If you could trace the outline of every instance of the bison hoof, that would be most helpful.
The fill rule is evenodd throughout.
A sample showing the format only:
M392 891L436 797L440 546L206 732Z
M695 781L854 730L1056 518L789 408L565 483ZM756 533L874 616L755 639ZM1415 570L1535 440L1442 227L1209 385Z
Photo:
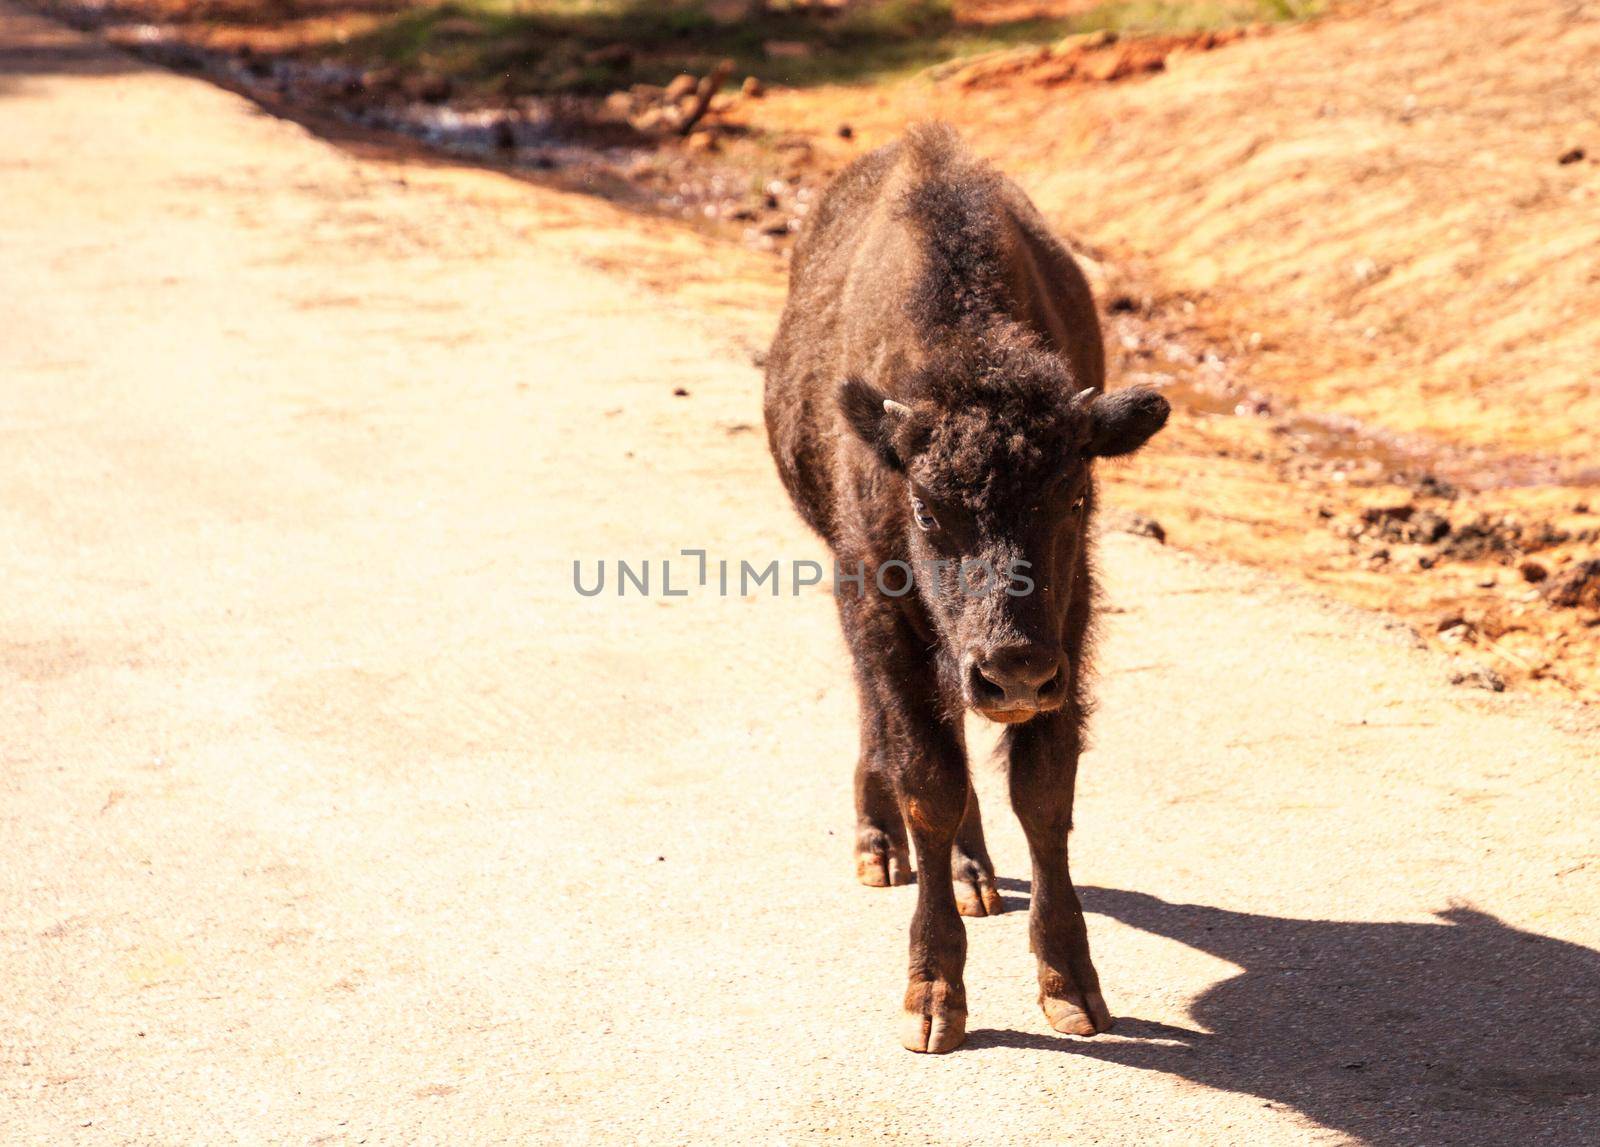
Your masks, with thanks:
M1004 911L1004 905L995 884L993 870L958 854L953 863L953 882L958 911L962 916L981 917L998 915Z
M967 1015L964 1004L964 993L961 988L942 983L913 983L907 993L900 1033L902 1046L913 1052L940 1054L955 1050L965 1040Z
M857 880L862 884L873 887L885 887L911 884L914 878L908 852L904 845L894 844L882 831L862 831L859 837L856 855Z
M1100 992L1090 992L1079 998L1065 998L1041 994L1040 1004L1052 1028L1060 1033L1087 1037L1110 1031L1114 1021Z

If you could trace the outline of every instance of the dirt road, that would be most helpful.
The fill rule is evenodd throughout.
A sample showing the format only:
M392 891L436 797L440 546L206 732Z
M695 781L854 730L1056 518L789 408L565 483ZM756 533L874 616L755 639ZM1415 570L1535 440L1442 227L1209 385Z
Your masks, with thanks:
M760 442L757 372L699 305L596 267L597 250L692 253L680 236L493 175L355 158L225 92L109 54L58 28L0 6L0 381L0 753L0 1142L33 1142L1155 1142L1586 1143L1600 1135L1600 870L1594 712L1449 687L1442 663L1378 620L1121 535L1103 545L1109 598L1094 749L1085 760L1075 860L1118 1033L1087 1042L1052 1036L1035 1008L1023 911L969 923L970 1041L952 1057L911 1057L894 1038L912 890L857 887L848 854L854 702L826 596L577 596L572 559L658 561L691 546L737 561L820 557L783 500ZM1023 845L992 770L979 773L1010 906L1027 903Z

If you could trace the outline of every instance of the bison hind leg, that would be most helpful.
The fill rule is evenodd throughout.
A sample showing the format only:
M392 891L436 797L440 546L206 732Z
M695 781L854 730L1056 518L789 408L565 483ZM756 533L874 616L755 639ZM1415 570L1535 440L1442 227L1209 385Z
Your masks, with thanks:
M980 860L965 855L958 849L953 856L952 871L957 907L961 915L971 917L984 917L998 915L1004 911L1004 903L997 889L993 868L986 856Z
M961 915L971 917L995 916L1004 911L1004 904L997 888L994 867L986 848L977 793L972 787L952 853L952 874L957 907Z
M907 841L906 827L890 781L875 754L865 751L856 770L857 827L855 852L857 879L862 885L884 887L909 884L914 878Z
M897 838L888 827L864 820L859 823L856 836L856 865L857 879L861 884L874 887L885 887L909 884L915 879L902 825Z

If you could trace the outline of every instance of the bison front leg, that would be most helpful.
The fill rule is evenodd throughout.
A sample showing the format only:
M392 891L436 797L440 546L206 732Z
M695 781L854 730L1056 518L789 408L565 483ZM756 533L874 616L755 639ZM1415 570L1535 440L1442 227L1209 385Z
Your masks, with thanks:
M858 875L867 883L892 883L904 869L904 837L896 834L908 830L918 868L918 898L911 925L909 973L901 1031L902 1044L915 1052L953 1051L965 1038L966 1002L962 979L967 939L957 907L952 867L955 844L968 804L969 779L959 716L961 711L928 651L894 603L881 599L840 598L845 633L855 658L862 705L862 762L858 769Z
M1027 837L1033 865L1030 941L1038 964L1039 1002L1053 1029L1062 1033L1089 1036L1110 1030L1113 1021L1103 998L1091 955L1081 904L1071 880L1068 859L1068 837L1071 826L1074 786L1080 743L1076 721L1065 711L1038 717L1009 731L1011 800Z
M924 729L908 737L898 776L901 805L915 850L918 869L918 898L910 930L910 964L901 1033L902 1044L912 1051L940 1053L956 1049L965 1039L967 1011L963 980L967 936L958 911L952 868L953 849L967 803L969 782L959 738Z

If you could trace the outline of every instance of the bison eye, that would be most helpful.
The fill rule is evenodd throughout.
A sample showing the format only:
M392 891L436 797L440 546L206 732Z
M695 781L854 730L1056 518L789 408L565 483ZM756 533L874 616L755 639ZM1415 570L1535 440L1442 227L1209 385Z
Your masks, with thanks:
M913 497L912 504L915 520L919 528L925 531L930 531L936 528L938 524L935 518L929 513L921 500Z

